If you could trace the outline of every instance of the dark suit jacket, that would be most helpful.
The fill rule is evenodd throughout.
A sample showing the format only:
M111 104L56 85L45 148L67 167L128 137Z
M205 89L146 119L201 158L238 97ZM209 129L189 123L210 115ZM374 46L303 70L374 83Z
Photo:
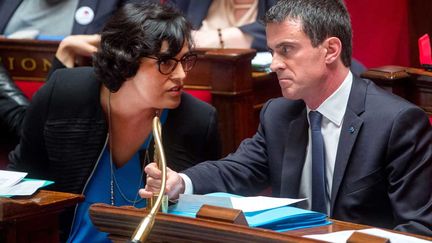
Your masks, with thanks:
M121 6L129 2L139 2L139 0L80 0L78 4L77 9L83 6L87 6L94 10L95 15L93 21L87 25L82 25L78 23L74 20L74 22L71 34L93 34L97 33L101 30L105 23L112 14ZM21 3L23 0L4 0L0 8L0 33L4 33L4 31L9 21L13 14Z
M265 33L265 27L260 21L264 16L266 11L272 6L276 3L276 0L259 0L258 7L258 13L257 20L253 23L239 27L241 31L253 36L254 39L251 47L260 51L267 51L267 47ZM202 21L206 18L208 10L213 0L168 0L167 3L172 4L182 11L186 15L187 19L191 22L194 29L198 29L202 26Z
M335 164L332 189L330 217L342 220L428 235L432 235L432 128L424 111L408 102L381 89L369 80L355 78L352 87L342 127ZM192 181L195 193L207 193L217 191L224 191L245 195L252 195L271 185L273 196L295 198L299 196L300 180L304 163L308 138L308 124L306 116L307 111L303 100L291 101L284 98L278 98L269 101L262 109L260 117L260 125L257 132L252 138L244 140L236 152L219 161L213 161L202 163L185 171Z

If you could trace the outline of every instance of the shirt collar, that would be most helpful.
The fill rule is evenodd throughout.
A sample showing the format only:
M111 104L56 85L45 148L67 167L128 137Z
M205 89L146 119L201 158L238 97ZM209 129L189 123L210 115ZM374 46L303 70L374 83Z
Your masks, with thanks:
M353 80L353 74L349 71L346 77L343 82L336 91L325 100L316 110L322 114L326 118L339 127L341 126L346 109L350 93ZM307 109L308 113L310 110L308 107Z

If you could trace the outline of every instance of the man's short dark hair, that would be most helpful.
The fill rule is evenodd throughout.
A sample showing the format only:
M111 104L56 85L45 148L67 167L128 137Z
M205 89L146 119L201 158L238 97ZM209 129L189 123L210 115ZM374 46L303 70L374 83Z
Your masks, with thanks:
M313 47L316 47L329 37L336 37L340 39L342 46L341 58L344 65L348 67L351 65L352 47L352 33L350 17L345 5L342 0L281 0L268 10L264 19L265 23L280 23L288 19L292 19L301 21L304 33L310 38Z
M101 44L99 49L94 58L93 64L97 76L111 92L116 92L127 78L133 77L137 72L142 58L146 56L155 56L162 59L175 57L182 49L184 43L188 43L190 49L193 45L191 35L191 26L182 14L178 11L168 6L155 3L148 4L127 4L118 10L110 19L106 24L101 33ZM163 41L168 43L168 51L163 53L160 52Z

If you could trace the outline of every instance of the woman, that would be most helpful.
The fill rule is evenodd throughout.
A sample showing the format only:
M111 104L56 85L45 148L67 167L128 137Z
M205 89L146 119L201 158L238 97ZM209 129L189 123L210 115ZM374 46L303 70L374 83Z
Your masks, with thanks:
M185 73L192 68L197 57L189 51L192 46L190 26L182 15L169 7L156 4L147 5L129 4L119 10L107 23L101 34L101 44L94 60L94 68L86 67L59 70L53 73L45 85L35 95L23 123L23 130L20 143L11 154L11 168L29 172L29 177L49 179L56 181L52 189L76 193L83 193L86 197L85 202L79 204L75 214L71 233L68 240L72 242L95 242L107 240L106 234L97 231L89 219L88 208L92 203L103 202L118 206L125 205L142 207L146 204L138 195L138 190L144 184L143 165L152 161L153 142L151 140L152 120L155 115L161 116L163 139L167 161L170 167L182 170L198 162L219 157L219 145L215 109L208 105L182 92L182 86Z

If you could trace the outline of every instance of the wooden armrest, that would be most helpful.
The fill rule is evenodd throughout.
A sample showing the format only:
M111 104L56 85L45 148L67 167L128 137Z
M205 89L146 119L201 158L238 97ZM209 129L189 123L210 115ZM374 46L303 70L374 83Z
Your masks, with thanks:
M390 243L390 241L389 239L376 236L359 232L355 232L348 238L347 243L362 243L366 242L371 243Z
M406 71L406 67L396 66L381 66L383 67L372 68L368 70L361 75L362 78L375 79L389 80L393 80L405 78L409 77L409 75Z
M242 211L237 209L233 209L215 206L207 205L206 204L201 207L196 216L196 218L215 220L215 221L233 223L233 224L249 226L246 219Z

